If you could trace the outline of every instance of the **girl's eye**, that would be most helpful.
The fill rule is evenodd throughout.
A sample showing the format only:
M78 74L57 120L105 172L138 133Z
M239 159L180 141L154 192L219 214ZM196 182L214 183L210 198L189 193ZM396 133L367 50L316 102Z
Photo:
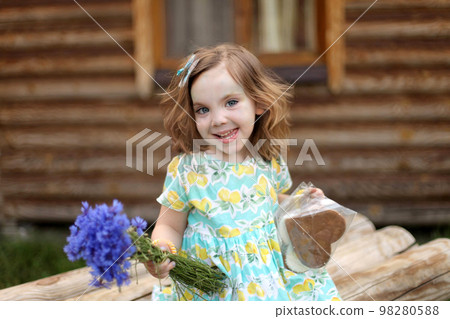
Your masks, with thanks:
M239 102L236 100L229 100L226 104L226 106L233 106L237 104Z
M208 112L209 110L209 109L205 107L201 107L199 108L194 112L200 114L204 114Z

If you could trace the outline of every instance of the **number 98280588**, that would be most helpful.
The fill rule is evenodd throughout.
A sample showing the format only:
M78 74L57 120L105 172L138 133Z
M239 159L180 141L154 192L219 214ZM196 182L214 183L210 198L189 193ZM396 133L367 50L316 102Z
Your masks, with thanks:
M413 315L411 316L418 315L418 316L425 315L439 315L439 306L425 306L419 305L421 306L379 306L379 315L391 315L400 316Z

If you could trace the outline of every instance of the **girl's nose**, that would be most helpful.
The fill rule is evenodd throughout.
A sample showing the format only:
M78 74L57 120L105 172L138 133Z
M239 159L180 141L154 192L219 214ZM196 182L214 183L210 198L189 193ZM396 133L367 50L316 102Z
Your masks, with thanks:
M212 125L215 126L220 126L224 124L226 124L227 120L226 116L222 110L217 110L213 112L212 117Z

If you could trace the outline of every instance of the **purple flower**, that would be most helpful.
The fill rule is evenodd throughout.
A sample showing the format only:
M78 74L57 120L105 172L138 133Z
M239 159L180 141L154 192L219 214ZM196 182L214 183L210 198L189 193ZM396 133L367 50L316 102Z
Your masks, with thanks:
M146 228L147 228L147 222L143 219L141 217L137 216L132 219L131 224L132 226L136 227L136 231L139 236L140 236L144 233Z
M67 238L68 244L63 248L70 261L74 261L81 258L85 260L88 266L92 268L91 274L95 277L101 276L98 280L94 279L92 283L95 287L104 286L108 287L114 279L119 287L130 282L129 275L127 271L131 266L127 258L133 255L136 249L132 245L132 241L126 231L130 226L130 222L125 214L121 214L123 206L118 200L114 200L112 206L108 207L106 204L96 205L94 209L86 202L82 203L81 213L77 218L74 224L70 228L71 235ZM142 218L140 218L138 225L146 225Z

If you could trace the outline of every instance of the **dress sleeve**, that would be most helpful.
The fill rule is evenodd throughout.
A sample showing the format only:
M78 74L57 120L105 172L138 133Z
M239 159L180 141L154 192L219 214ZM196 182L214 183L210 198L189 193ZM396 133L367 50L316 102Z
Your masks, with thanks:
M284 193L288 191L292 185L292 181L287 164L286 163L280 155L277 159L273 158L271 162L272 168L274 172L276 185L276 189L277 193Z
M183 168L183 155L178 155L172 159L168 166L162 194L156 199L158 203L169 208L177 211L187 213L190 209L189 201L188 199L186 183L184 183Z

